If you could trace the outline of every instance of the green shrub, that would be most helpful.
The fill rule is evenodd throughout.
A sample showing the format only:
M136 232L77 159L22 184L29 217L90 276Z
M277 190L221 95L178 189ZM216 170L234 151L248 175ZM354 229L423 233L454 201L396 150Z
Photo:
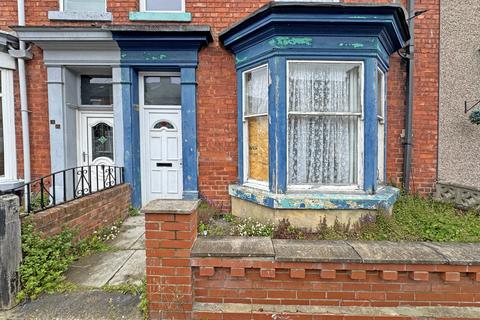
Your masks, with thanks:
M45 292L50 293L55 291L64 279L63 275L70 265L76 258L76 248L71 244L75 237L75 233L65 230L58 235L46 238L42 238L39 233L35 231L34 224L27 223L22 226L22 240L23 260L19 271L23 287L16 298L21 301L27 298L36 299L40 293Z

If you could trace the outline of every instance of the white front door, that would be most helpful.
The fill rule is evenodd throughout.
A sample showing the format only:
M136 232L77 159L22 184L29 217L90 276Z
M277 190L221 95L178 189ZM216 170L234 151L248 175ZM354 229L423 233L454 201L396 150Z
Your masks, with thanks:
M113 132L114 128L113 121L113 114L88 112L80 112L79 122L79 145L78 160L79 166L91 166L90 169L84 169L89 171L85 171L84 177L92 192L105 187L109 187L115 175L115 169L110 167L114 166L114 147Z
M140 120L142 167L142 200L144 205L155 199L182 199L183 193L182 145L181 118L181 109L152 108L143 106Z

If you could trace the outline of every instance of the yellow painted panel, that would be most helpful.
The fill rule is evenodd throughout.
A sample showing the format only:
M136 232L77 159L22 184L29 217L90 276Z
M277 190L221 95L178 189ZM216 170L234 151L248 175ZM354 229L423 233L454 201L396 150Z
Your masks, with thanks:
M249 173L248 177L255 180L268 182L269 174L269 166L268 143L268 116L259 116L261 117L250 118L248 119L249 147Z

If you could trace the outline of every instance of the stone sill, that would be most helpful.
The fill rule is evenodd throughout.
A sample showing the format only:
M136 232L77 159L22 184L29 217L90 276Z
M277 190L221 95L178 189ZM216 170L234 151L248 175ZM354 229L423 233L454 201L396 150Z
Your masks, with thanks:
M7 191L15 189L22 186L24 183L24 181L22 180L14 180L0 179L0 191Z
M411 265L415 264L456 265L480 265L480 244L410 242L366 241L315 241L293 240L280 240L265 238L226 237L224 238L198 238L193 247L191 257L246 258L262 258L280 262L341 263L397 264L404 264Z
M129 21L158 21L179 22L191 22L192 18L191 13L185 12L129 12Z
M86 12L64 11L49 11L48 16L49 20L70 21L112 21L112 13L108 12L100 13L102 12Z
M234 197L274 209L290 209L333 210L368 210L389 209L396 201L400 193L398 189L391 187L384 187L375 194L371 195L364 193L335 193L313 192L278 194L263 190L246 186L230 185L229 190L229 194Z

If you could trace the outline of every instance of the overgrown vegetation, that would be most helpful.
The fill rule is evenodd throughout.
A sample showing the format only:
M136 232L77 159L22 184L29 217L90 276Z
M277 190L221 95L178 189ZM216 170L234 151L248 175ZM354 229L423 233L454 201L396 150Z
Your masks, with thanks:
M122 294L126 294L135 295L139 296L140 300L138 307L142 312L145 320L148 319L148 303L146 293L146 279L143 279L140 285L135 285L128 283L117 285L112 286L108 285L102 287L103 290L109 292L121 292Z
M64 292L71 289L71 285L65 282L64 274L67 270L73 261L82 256L88 255L94 252L109 250L109 246L104 242L115 238L119 231L120 223L116 223L114 226L96 231L94 235L88 238L78 241L76 239L78 232L73 230L65 229L57 235L49 237L42 237L40 233L35 230L34 224L26 222L22 226L22 242L23 260L19 270L22 284L22 289L17 296L17 301L22 301L28 298L35 299L42 293Z
M136 217L141 215L140 209L137 208L133 206L130 206L129 209L129 216L132 217Z
M375 215L366 215L357 223L341 223L337 220L333 225L328 225L325 218L319 219L317 226L311 229L296 228L288 220L284 220L275 225L271 222L260 222L250 218L244 219L238 218L216 211L208 215L204 214L200 217L199 234L211 236L227 236L231 235L252 236L266 236L281 239L337 240L375 240L408 241L459 242L480 242L480 213L472 210L464 211L457 209L451 204L447 204L413 195L402 195L396 203L392 214L380 212Z

